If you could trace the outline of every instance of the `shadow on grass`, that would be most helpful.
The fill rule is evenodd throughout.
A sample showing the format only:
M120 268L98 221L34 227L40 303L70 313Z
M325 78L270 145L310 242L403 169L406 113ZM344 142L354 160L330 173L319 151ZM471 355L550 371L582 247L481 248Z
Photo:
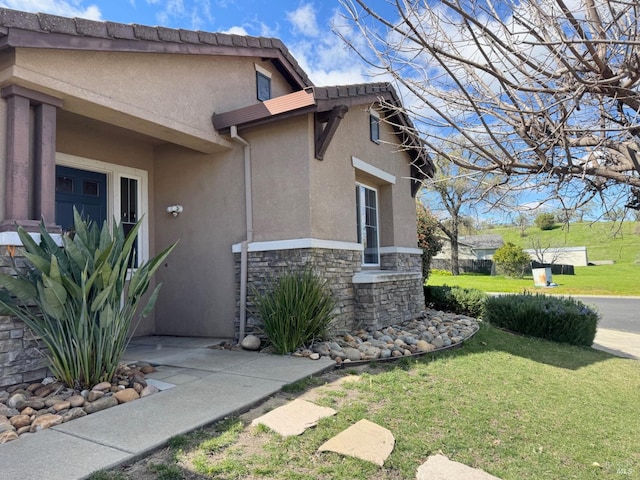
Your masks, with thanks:
M443 356L455 356L479 354L489 351L500 351L563 369L576 370L600 362L606 361L616 357L612 354L591 348L555 342L508 332L489 325L482 323L480 329L474 337L466 341L460 348L430 355L426 360Z
M387 368L397 368L408 369L412 361L422 361L427 362L444 357L456 357L464 355L473 355L490 351L499 351L556 367L571 370L575 370L618 357L609 353L591 348L555 342L539 338L531 337L505 331L482 322L479 331L471 338L463 343L460 347L433 353L417 358L401 358L397 361L386 364Z

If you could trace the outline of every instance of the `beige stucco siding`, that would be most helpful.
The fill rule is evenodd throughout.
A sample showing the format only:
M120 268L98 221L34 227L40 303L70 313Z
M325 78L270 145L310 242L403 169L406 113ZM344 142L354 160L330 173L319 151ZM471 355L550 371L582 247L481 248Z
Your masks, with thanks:
M0 220L5 220L5 178L4 174L6 171L6 160L7 118L7 104L6 100L0 98L0 172L3 172L0 178L3 181L0 181Z
M381 144L370 141L368 105L351 107L342 121L322 161L311 159L311 186L313 229L314 234L322 238L333 238L346 241L356 241L355 185L357 181L378 189L380 224L380 246L416 247L415 212L415 204L410 189L408 156L401 152L396 152L395 144L398 140L388 125L381 123ZM395 177L396 183L391 184L355 169L352 164L353 156Z
M230 147L213 129L210 116L215 112L222 112L258 103L256 95L255 62L272 72L272 96L290 93L291 89L271 64L254 58L114 52L100 52L35 49L19 49L16 53L16 65L6 72L1 81L13 81L61 98L67 110L150 135L204 151L212 151Z
M357 242L356 221L355 190L355 173L351 163L351 155L357 139L350 139L349 135L353 134L353 115L349 111L342 121L322 161L315 159L313 149L309 153L311 172L310 194L311 200L312 236L316 238L352 242ZM310 127L311 135L313 132L313 123Z
M309 192L309 152L311 148L308 130L309 124L307 117L302 116L239 133L251 144L253 191L254 242L302 238L311 237L310 199Z
M156 311L156 332L160 334L232 337L234 332L235 286L234 259L231 248L232 244L242 241L245 235L244 210L244 184L242 150L237 148L225 155L204 155L173 146L157 148L155 167L156 187L155 191L156 243L160 249L179 239L179 244L157 274L157 280L163 284ZM185 211L175 218L166 212L167 206L181 204Z

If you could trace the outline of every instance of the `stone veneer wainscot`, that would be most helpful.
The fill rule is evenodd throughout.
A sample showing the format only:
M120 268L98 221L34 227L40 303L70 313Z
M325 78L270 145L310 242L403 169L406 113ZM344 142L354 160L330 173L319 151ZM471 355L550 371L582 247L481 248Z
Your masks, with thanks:
M421 250L414 248L381 247L381 261L380 270L362 270L362 245L356 243L338 242L310 239L300 239L287 241L252 243L248 249L248 273L247 318L246 333L255 333L260 320L252 315L254 291L263 292L270 280L282 272L309 266L326 281L337 302L337 316L332 327L332 333L351 331L357 328L380 328L416 317L425 307L421 270ZM239 330L240 268L240 244L233 246L236 269L236 336Z
M43 354L45 348L41 340L18 318L9 316L0 316L0 387L39 380L45 377L50 373L47 367L48 363ZM12 259L9 254L9 250L6 244L0 246L1 251L0 258L0 272L7 274L13 274ZM14 260L19 267L24 265L25 260L22 247L15 247Z

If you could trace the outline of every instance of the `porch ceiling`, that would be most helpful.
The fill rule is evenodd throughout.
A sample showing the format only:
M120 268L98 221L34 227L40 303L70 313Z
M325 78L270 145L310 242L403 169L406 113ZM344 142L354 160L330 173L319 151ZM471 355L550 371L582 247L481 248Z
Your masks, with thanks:
M63 95L63 110L75 114L93 119L106 124L143 135L157 144L167 143L179 145L203 153L214 153L228 150L233 147L233 143L213 131L209 132L202 131L169 118L159 118L150 112L138 110L129 105L122 108L114 108Z

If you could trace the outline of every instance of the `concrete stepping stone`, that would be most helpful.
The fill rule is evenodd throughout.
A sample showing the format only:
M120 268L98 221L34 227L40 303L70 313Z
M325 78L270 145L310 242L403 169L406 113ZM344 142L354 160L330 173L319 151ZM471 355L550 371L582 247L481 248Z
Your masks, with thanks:
M332 408L319 406L307 401L299 399L295 399L287 404L277 408L266 414L253 420L251 424L253 426L260 424L264 425L283 436L288 436L301 435L307 429L316 425L320 419L335 415L337 412Z
M481 470L473 468L458 462L451 461L445 456L437 454L429 457L426 462L419 467L417 473L416 480L457 480L461 479L468 480L500 480L500 479Z
M395 442L393 434L387 429L365 419L363 419L327 441L318 450L318 452L330 451L344 455L358 458L382 466L393 450Z

